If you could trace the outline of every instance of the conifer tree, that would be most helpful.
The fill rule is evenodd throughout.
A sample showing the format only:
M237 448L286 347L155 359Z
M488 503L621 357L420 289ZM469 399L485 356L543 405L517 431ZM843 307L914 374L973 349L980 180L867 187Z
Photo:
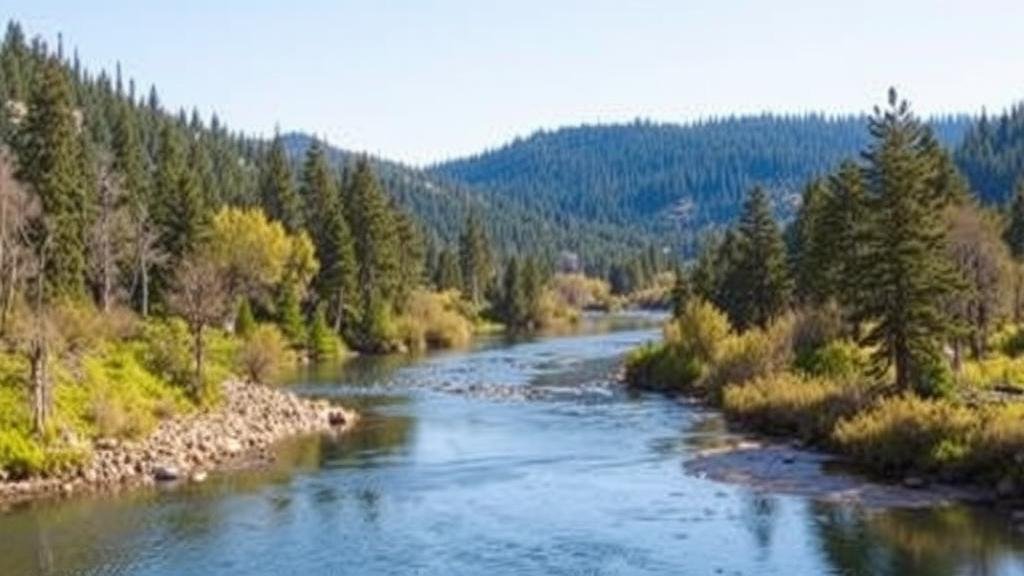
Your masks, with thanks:
M488 283L493 273L492 262L489 241L478 216L475 212L471 212L467 218L465 227L459 241L459 257L463 287L463 293L474 305L480 305Z
M282 140L276 133L274 138L269 148L262 158L260 181L260 194L262 205L270 217L281 222L291 234L303 227L302 199L297 192L293 183L291 171Z
M830 191L824 212L822 228L831 240L833 261L830 267L832 274L831 282L834 287L839 302L847 312L853 308L859 299L859 284L856 280L864 257L862 241L867 217L865 182L862 168L852 161L847 161L841 164L837 172L830 177L829 182ZM854 325L854 334L858 331Z
M46 288L50 295L77 297L84 293L86 262L86 234L90 179L84 171L87 160L74 110L70 82L57 60L47 59L40 70L28 106L28 111L17 136L18 160L17 177L26 183L40 201L41 213L32 227L36 247L47 246L46 269Z
M434 284L437 290L442 291L458 289L462 289L463 285L460 268L459 269L458 260L453 251L445 247L438 255Z
M735 300L730 316L736 326L740 329L753 326L764 327L784 311L789 302L791 287L786 264L785 246L778 226L772 214L767 195L761 187L754 187L746 200L737 230L735 260L728 265L731 274L729 290Z
M873 142L864 155L867 162L867 212L870 222L863 239L865 252L857 280L861 288L857 310L859 319L874 321L865 343L876 346L876 369L880 375L890 366L894 367L896 387L930 394L941 392L948 381L942 348L953 327L941 308L942 300L961 284L947 257L943 210L950 198L935 187L935 161L926 146L925 132L905 101L898 100L895 90L890 90L887 109L877 108L869 124Z
M833 270L836 257L832 252L834 238L825 225L825 214L829 200L830 192L823 180L817 179L808 184L804 189L801 205L793 225L794 241L793 268L795 272L796 297L802 303L813 305L820 305L833 296Z
M1008 223L1004 233L1004 239L1007 244L1014 259L1019 262L1024 261L1024 179L1017 184L1014 195L1009 207Z
M182 135L171 123L165 122L161 130L154 191L160 203L155 213L160 230L160 241L163 251L169 255L171 268L192 249L198 245L208 225L210 213L204 201L197 176L188 164Z
M360 307L360 335L365 344L376 345L387 330L387 322L394 305L394 299L398 291L400 256L394 215L390 210L388 200L367 160L363 158L357 162L352 178L349 195L350 201L350 223L357 264L357 281L358 303Z

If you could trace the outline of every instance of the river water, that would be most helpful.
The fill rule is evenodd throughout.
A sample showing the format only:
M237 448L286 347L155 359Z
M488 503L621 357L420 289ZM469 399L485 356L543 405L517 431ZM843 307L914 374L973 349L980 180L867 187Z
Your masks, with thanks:
M689 473L684 465L699 449L719 444L732 437L719 416L680 400L624 391L609 378L626 350L657 337L655 319L639 317L590 322L580 334L518 342L486 341L469 351L441 353L417 359L389 358L363 359L295 376L294 387L302 393L337 398L365 414L357 430L340 439L306 438L285 444L270 469L217 474L201 485L26 505L0 515L0 575L72 575L423 574L427 575L618 574L1024 574L1024 537L1007 514L957 506L923 510L869 509L717 482Z

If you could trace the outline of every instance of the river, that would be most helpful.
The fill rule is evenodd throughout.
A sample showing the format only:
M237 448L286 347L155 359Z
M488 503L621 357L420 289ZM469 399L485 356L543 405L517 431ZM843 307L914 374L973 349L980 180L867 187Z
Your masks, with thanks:
M636 317L589 322L579 334L514 342L487 339L468 351L439 353L420 358L367 358L296 375L293 385L300 393L336 398L359 409L364 415L358 429L341 439L313 438L286 443L269 469L215 474L204 484L24 505L0 515L0 575L170 575L411 574L437 575L610 574L987 574L1024 574L1024 538L1008 515L960 506L931 509L876 509L716 482L688 472L684 464L700 449L733 438L718 415L681 400L625 391L609 377L627 350L658 335L654 318Z

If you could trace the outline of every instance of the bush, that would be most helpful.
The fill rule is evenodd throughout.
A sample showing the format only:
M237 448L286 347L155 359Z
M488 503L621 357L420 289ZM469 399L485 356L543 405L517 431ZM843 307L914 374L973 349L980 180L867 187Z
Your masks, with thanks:
M396 320L398 337L408 349L420 351L432 348L449 348L465 346L471 340L473 329L471 320L462 314L457 304L458 296L455 292L437 293L418 290L411 294L404 313Z
M722 346L730 337L732 329L726 315L709 302L696 297L687 303L679 316L665 326L665 340L683 354L693 357L703 363L712 363L718 360Z
M308 333L308 342L307 346L309 355L314 362L318 362L339 357L344 352L344 344L340 337L328 326L324 306L322 305L315 310Z
M832 341L819 348L798 355L796 361L796 367L809 375L841 379L851 379L865 374L870 364L870 355L868 351L849 340L842 339Z
M839 449L867 467L885 474L892 474L910 471L931 472L941 469L951 470L963 465L962 457L969 450L972 433L978 422L976 412L946 400L924 399L914 395L885 398L871 408L838 423L833 438Z
M793 315L792 344L793 350L798 356L810 353L823 347L839 338L843 329L843 321L840 309L834 302L830 302L817 307L800 309Z
M957 376L958 383L965 387L986 389L996 387L1021 389L1024 384L1024 358L1013 358L1002 355L996 355L976 360L971 360L964 362Z
M723 392L723 408L727 414L762 432L770 434L792 434L809 441L820 441L829 437L837 421L854 414L864 405L867 394L864 390L851 384L842 384L832 379L803 377L790 373L759 378L745 384L727 386Z
M1006 475L1010 475L1018 481L1024 480L1024 404L1016 403L983 409L978 418L979 426L971 442L971 448L967 457L969 466L973 474L995 481Z
M580 322L580 311L563 300L560 294L550 288L543 288L535 303L531 314L533 326L538 329L553 332L570 330Z
M771 375L785 370L792 362L792 319L784 316L764 329L753 329L726 339L722 345L718 360L713 364L708 380L708 387L712 394L718 393L723 386L730 384L740 384L757 378Z
M40 445L31 439L29 435L21 431L0 429L0 470L3 470L12 477L18 479L33 475L43 470L44 466L45 455Z
M259 383L267 383L277 376L286 363L290 361L290 353L287 340L276 326L269 324L261 324L255 328L240 348L238 358L238 367L251 381Z
M641 388L668 391L676 391L695 392L694 386L700 379L704 372L704 367L696 358L680 353L677 348L663 344L653 344L649 343L632 351L627 358L625 364L625 380L631 385Z
M606 310L611 307L611 300L610 287L606 280L595 278L590 278L582 274L555 274L549 283L552 290L558 295L560 300L564 302L570 307L578 309L601 309Z
M254 316L251 305L248 298L243 298L239 304L235 324L235 332L239 337L246 338L255 330L257 323Z

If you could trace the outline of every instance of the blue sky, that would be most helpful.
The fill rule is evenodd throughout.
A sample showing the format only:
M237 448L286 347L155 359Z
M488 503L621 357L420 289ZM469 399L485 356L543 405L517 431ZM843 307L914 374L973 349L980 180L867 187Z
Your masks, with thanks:
M0 16L19 19L30 33L53 39L62 31L67 47L77 47L88 67L112 67L116 61L143 86L155 83L168 106L197 106L204 116L215 110L230 126L269 135L276 126L315 132L335 144L419 164L478 151L539 129L586 122L626 121L638 117L681 122L713 115L766 111L864 112L883 100L886 87L895 84L920 112L998 110L1023 97L1024 1L801 1L534 1L497 2L449 1L277 2L228 0L197 2L3 0Z

